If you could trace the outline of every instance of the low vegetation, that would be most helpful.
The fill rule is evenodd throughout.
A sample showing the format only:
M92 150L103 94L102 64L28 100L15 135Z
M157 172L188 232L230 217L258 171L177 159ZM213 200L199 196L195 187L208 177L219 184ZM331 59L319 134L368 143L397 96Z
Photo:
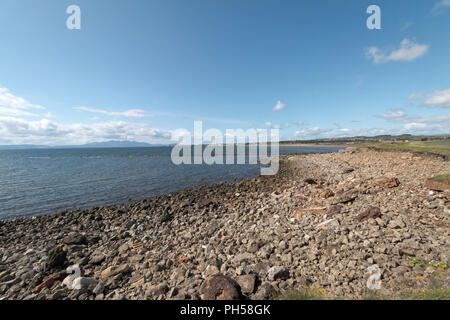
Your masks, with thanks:
M388 142L384 143L380 142L374 143L361 143L356 146L376 149L381 150L405 151L418 152L429 153L443 155L450 155L450 145L441 144L437 145L433 144L433 141L416 141L412 142Z
M450 183L450 173L442 175L441 175L430 178L428 180L436 182L445 182Z

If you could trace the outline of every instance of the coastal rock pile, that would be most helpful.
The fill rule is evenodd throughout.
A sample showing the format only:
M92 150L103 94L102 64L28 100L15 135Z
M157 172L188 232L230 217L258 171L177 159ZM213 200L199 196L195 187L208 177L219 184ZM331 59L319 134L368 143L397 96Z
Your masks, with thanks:
M320 288L332 295L345 298L360 298L372 292L367 286L368 268L375 264L381 269L382 293L393 296L405 290L417 290L439 280L448 287L450 193L431 191L425 186L427 177L450 172L450 163L441 159L387 152L352 150L348 152L291 156L283 158L278 176L247 179L234 183L204 186L124 205L70 212L0 223L0 298L5 299L159 299L269 299L279 294L309 287ZM66 267L79 265L78 289L68 287Z

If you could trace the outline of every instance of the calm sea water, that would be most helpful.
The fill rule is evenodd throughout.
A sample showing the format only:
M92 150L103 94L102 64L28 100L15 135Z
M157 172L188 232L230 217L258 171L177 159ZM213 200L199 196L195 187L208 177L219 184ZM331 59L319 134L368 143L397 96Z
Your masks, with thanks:
M0 150L0 220L38 215L52 214L58 211L126 203L129 199L137 200L176 191L201 184L210 184L239 178L257 176L260 169L258 165L173 165L170 158L171 147L152 147L150 148L123 148L73 149ZM280 147L280 153L337 152L337 148Z

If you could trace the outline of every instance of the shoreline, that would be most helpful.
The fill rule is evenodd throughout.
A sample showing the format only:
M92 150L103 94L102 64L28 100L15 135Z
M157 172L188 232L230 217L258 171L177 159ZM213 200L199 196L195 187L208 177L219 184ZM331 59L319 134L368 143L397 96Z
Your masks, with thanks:
M421 290L438 278L448 284L448 269L430 266L448 263L448 243L450 194L446 192L429 194L422 176L450 171L450 164L440 159L415 156L411 154L356 150L344 150L338 153L286 155L281 156L280 171L277 176L246 178L233 182L196 187L122 205L94 208L10 221L0 222L0 299L107 299L204 299L212 296L209 289L221 274L233 290L222 293L235 297L264 300L296 290L320 290L336 297L359 299L373 292L367 289L367 267L376 263L383 272L383 286L379 293L392 297L408 290ZM81 290L70 290L62 284L67 266L79 264L85 282ZM414 257L428 262L425 268L408 267Z
M196 187L205 186L213 186L219 183L221 183L224 181L218 181L216 182L212 182L205 184L192 185L187 187L181 188L176 188L172 191L167 191L164 193L158 194L148 197L130 198L127 200L121 202L98 204L93 204L75 208L76 207L59 208L46 213L37 214L33 214L21 213L14 216L0 216L0 223L5 222L28 219L31 219L44 216L50 216L56 214L60 212L81 211L88 210L94 207L113 207L117 206L128 205L131 203L146 199L160 197L172 193L181 192L185 190L195 189ZM306 152L302 153L294 152L290 153L286 152L279 155L280 159L284 159L291 156L296 155L304 155L313 154L316 152ZM235 177L229 179L227 183L232 183L239 180L244 179L248 179L249 177L244 178L242 177ZM256 173L249 178L253 178L260 175ZM326 151L325 153L330 153L337 152L339 151ZM259 159L258 164L261 167L261 163Z
M325 144L286 144L280 143L279 146L288 147L292 146L293 147L314 147L327 148L325 147L334 148L345 148L352 147L348 145L336 144L329 144L331 145Z

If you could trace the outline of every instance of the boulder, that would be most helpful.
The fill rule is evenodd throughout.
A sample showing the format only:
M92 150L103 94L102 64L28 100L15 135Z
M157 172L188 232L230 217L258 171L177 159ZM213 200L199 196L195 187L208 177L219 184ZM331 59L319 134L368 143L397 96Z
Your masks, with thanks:
M231 278L227 276L219 274L211 277L205 281L200 288L201 300L237 300L241 298L241 291L239 286L237 282Z

